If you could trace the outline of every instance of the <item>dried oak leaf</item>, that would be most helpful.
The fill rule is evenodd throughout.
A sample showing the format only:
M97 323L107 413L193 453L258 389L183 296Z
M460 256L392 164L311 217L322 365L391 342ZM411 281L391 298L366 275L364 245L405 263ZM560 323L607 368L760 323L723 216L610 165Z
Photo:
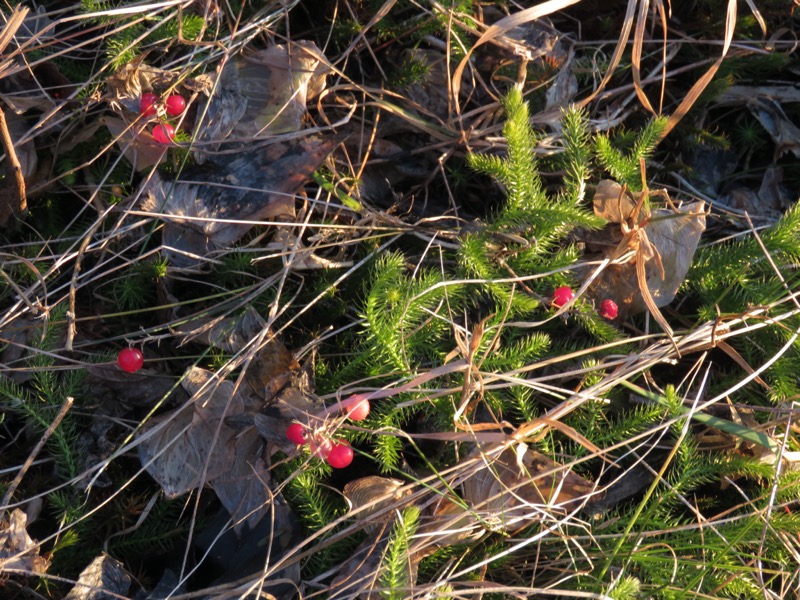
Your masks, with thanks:
M643 253L647 287L656 307L664 307L673 300L689 269L701 235L705 229L705 203L699 202L686 204L678 208L656 209L649 214L639 213L640 223L630 223L639 197L626 192L617 182L605 180L598 185L594 200L594 213L610 222L602 232L588 234L587 247L600 249L604 258L614 259L629 256L627 261L607 266L592 283L587 294L597 302L610 298L617 303L621 318L644 311L648 307L642 292L636 263L640 258L638 254ZM637 227L640 231L638 236L631 233Z

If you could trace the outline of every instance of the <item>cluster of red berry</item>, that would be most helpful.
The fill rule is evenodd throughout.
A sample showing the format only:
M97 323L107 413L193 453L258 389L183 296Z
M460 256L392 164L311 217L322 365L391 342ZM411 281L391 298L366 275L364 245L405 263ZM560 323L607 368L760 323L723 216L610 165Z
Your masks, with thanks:
M159 97L152 92L142 93L140 104L140 114L145 117L152 117L157 115L160 101ZM171 94L164 100L163 105L165 111L168 116L175 117L180 116L186 108L186 101L181 95L175 94ZM164 120L153 127L152 134L156 141L163 144L168 144L172 142L175 136L175 127Z
M556 289L553 296L552 303L556 308L560 308L564 306L574 298L574 292L569 286L563 286ZM614 320L618 315L618 306L612 299L605 299L600 304L598 312L600 316L609 320Z
M292 423L286 430L287 440L299 446L308 444L311 455L326 461L334 468L345 468L352 463L354 455L352 448L346 440L333 440L321 431L314 431L299 423ZM355 394L342 403L349 419L356 421L360 421L366 418L370 411L370 403L366 396Z

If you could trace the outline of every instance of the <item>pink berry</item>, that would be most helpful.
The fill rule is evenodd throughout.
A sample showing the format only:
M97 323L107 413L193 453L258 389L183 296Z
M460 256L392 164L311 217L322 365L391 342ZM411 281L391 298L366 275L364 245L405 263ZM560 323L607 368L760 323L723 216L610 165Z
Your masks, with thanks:
M166 110L167 114L171 116L177 116L183 113L186 107L186 100L182 96L175 94L168 96L165 102Z
M158 143L165 144L171 143L175 135L175 130L173 126L167 123L160 123L153 128L153 137Z
M286 436L289 440L291 442L297 445L304 445L309 442L306 438L306 428L302 425L298 423L291 423L286 430Z
M119 366L124 372L133 373L139 370L143 366L144 358L142 352L137 349L131 348L126 348L119 352L117 360Z
M319 441L310 441L309 446L312 456L323 459L327 459L333 447L332 442L328 439L323 439Z
M148 92L142 94L140 104L140 114L146 117L153 116L157 113L156 105L158 101L158 97L154 93Z
M362 421L367 417L370 411L370 403L367 398L359 394L355 394L345 401L344 403L347 408L347 416L354 421Z
M353 451L349 443L343 441L333 445L327 458L327 462L334 468L338 469L347 467L352 463L354 455Z
M610 299L606 299L601 302L600 306L599 315L604 318L611 320L614 320L618 315L618 306L614 301Z
M560 308L564 306L574 298L574 292L569 286L563 286L556 289L553 296L552 303L556 308Z

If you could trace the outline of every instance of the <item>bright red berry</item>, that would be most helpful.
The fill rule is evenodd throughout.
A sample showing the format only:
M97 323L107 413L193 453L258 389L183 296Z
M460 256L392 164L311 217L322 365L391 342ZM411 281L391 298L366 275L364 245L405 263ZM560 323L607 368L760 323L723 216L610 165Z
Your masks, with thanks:
M560 308L564 306L574 298L574 293L572 289L568 286L563 286L556 289L553 296L552 303L555 307Z
M327 458L327 462L334 468L340 469L349 466L353 460L354 454L350 444L345 441L342 441L333 445Z
M142 353L140 350L132 348L126 348L119 352L117 360L119 366L124 372L133 373L139 370L143 366L144 358Z
M606 299L601 302L599 311L599 315L604 318L611 320L614 320L618 315L618 306L614 301L610 299Z
M173 126L167 123L160 123L153 128L153 137L158 143L165 144L171 143L175 135L175 130Z
M312 456L323 459L327 459L331 452L333 447L332 442L328 439L323 439L319 441L310 441L309 446Z
M367 398L359 394L355 394L345 401L347 416L354 421L362 421L367 417L370 411L370 403Z
M155 115L157 111L156 106L158 99L157 95L150 92L142 94L140 102L140 114L146 117L153 116Z
M291 423L286 430L286 436L289 441L297 445L304 445L309 442L306 437L306 428L302 425L298 423Z
M177 116L183 113L186 107L186 100L182 96L175 94L168 96L165 102L166 110L167 114L171 116Z

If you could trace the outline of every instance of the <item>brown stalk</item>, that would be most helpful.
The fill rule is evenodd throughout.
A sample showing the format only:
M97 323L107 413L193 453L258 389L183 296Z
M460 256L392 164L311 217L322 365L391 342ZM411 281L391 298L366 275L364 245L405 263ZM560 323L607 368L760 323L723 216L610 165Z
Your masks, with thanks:
M4 112L0 106L0 137L16 184L17 196L17 205L15 212L24 214L27 210L26 188L21 166L14 147L14 143L9 132ZM3 53L17 31L22 24L29 8L21 7L16 7L0 34L0 53ZM6 61L0 65L0 78L2 78L10 63Z

